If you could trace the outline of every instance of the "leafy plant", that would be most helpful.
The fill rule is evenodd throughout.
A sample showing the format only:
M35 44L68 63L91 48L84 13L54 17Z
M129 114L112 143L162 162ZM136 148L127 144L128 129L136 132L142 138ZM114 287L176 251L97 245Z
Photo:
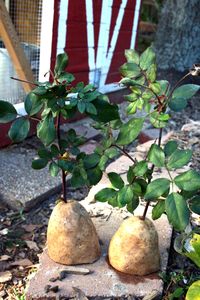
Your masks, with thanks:
M190 72L177 82L177 84L172 88L167 80L157 80L157 72L156 57L153 50L150 46L140 55L134 50L126 50L125 54L127 62L121 66L120 70L122 77L120 84L129 88L131 93L125 97L127 104L127 115L132 117L130 120L124 123L119 120L110 122L103 129L104 139L99 152L101 156L100 165L101 170L105 170L108 158L106 153L116 150L120 151L129 158L132 163L127 172L127 179L125 183L120 175L114 172L107 174L112 186L111 188L106 188L98 192L95 197L97 201L107 202L113 206L126 207L132 214L139 204L141 199L144 199L146 203L143 215L141 217L144 221L150 203L154 204L152 212L152 217L155 221L165 212L170 223L177 231L184 231L190 222L190 211L200 213L199 204L197 194L200 189L200 174L194 170L186 170L173 178L172 171L180 169L188 164L192 156L192 151L179 149L176 141L169 141L165 146L161 146L162 131L167 125L172 113L182 110L187 105L188 101L200 88L200 86L195 84L187 84L181 85L182 81L187 77L191 75L198 75L198 65L194 65ZM159 129L159 135L149 150L146 157L142 161L138 161L127 152L125 147L130 144L137 138L141 131L145 120L149 120L154 127ZM169 175L168 178L163 178L153 179L154 168L165 169ZM134 116L138 110L142 110L146 113L141 117Z
M62 175L62 199L67 202L66 195L66 176L71 173L71 185L75 187L79 187L83 185L92 185L97 183L102 177L102 171L100 165L101 157L98 151L89 155L80 151L79 147L85 140L85 138L77 135L74 129L71 129L63 135L60 128L62 119L69 119L77 113L85 114L91 118L103 124L113 120L119 119L118 109L116 105L110 104L108 98L97 91L94 86L90 84L86 85L82 82L72 85L74 78L73 74L65 72L68 62L68 55L64 53L57 56L54 72L50 71L53 78L53 82L34 82L35 88L26 96L25 103L26 116L21 116L11 103L1 100L0 103L0 123L11 123L8 135L13 142L21 142L28 136L30 129L30 120L34 120L38 121L37 128L37 136L43 144L42 148L38 149L38 158L32 161L32 168L39 170L48 166L51 176L57 176L60 171ZM108 153L107 156L112 156L112 153Z
M188 233L182 233L175 239L174 248L177 252L189 258L199 267L200 267L200 235L193 230Z

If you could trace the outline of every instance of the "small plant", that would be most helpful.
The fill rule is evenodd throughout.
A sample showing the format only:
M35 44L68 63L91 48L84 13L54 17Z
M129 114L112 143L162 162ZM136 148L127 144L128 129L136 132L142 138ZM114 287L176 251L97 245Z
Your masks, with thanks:
M153 204L152 217L155 220L161 217L162 213L166 213L169 221L177 231L184 231L190 222L190 211L198 212L200 203L197 194L200 187L200 174L194 170L187 170L174 177L171 173L175 170L180 169L188 164L192 156L192 151L187 149L183 150L179 149L176 141L169 141L163 148L161 145L162 132L163 128L167 126L171 114L180 111L186 107L189 99L200 89L200 86L195 84L187 84L181 85L182 81L190 75L195 76L199 75L199 65L194 65L191 71L176 83L174 87L170 87L169 81L163 80L157 80L156 70L157 70L155 53L151 47L148 48L139 56L137 52L133 50L126 50L125 54L127 61L120 69L122 76L121 84L129 88L131 93L124 97L128 104L127 109L127 115L133 116L130 120L124 123L118 120L110 123L106 128L102 128L104 135L104 139L99 154L101 155L100 166L103 171L107 158L106 154L116 149L120 151L129 158L132 163L127 172L127 182L124 182L120 175L114 172L111 172L107 174L112 186L111 188L106 188L97 193L95 199L102 202L107 201L110 205L120 207L126 207L132 214L139 204L141 199L144 199L146 203L141 219L145 220L148 208L151 202ZM137 138L141 131L145 120L149 120L154 127L159 129L159 136L151 146L144 160L138 161L126 151L125 147L130 144ZM165 169L170 177L164 178L153 179L154 168ZM139 110L143 110L146 114L141 117L134 117L135 113Z
M71 129L64 133L61 132L61 125L62 119L68 119L78 112L86 115L99 122L105 123L119 118L118 109L116 105L111 105L107 97L98 92L91 84L86 85L82 82L72 85L72 83L75 79L73 75L65 71L68 60L67 54L64 53L57 56L54 72L50 71L53 82L34 82L35 88L26 96L25 103L26 116L20 116L13 105L5 101L0 101L0 123L5 123L12 122L8 134L12 141L16 142L20 142L27 137L30 129L30 119L38 121L37 128L37 136L43 145L38 151L38 158L32 161L32 167L37 170L44 168L48 165L51 176L57 176L61 171L62 183L62 195L53 210L49 220L47 231L47 239L48 253L51 259L58 263L70 265L85 263L91 263L98 259L101 253L100 248L99 241L96 230L87 212L81 204L74 200L67 201L66 176L71 173L70 183L72 187L78 188L85 185L90 186L95 184L102 178L102 171L99 166L100 156L98 153L87 154L80 150L79 146L85 141L85 138L77 135L75 130Z
M180 169L188 164L192 156L192 150L179 149L177 142L172 140L162 147L161 142L163 128L167 126L171 114L180 111L186 107L189 99L200 89L200 85L192 84L181 85L186 76L199 76L199 65L194 65L192 69L172 87L167 80L157 80L157 72L156 57L153 50L150 46L140 56L135 50L126 50L125 54L127 61L120 69L122 76L120 84L130 89L131 93L124 97L128 104L126 112L131 118L126 122L116 120L102 127L104 138L99 153L101 157L100 164L101 170L105 170L108 158L106 152L117 150L126 155L132 164L128 169L125 181L117 172L109 172L107 175L111 183L111 187L104 188L94 196L97 201L106 202L115 207L126 207L129 212L133 213L143 199L146 202L142 216L133 216L123 222L110 241L108 252L109 261L112 266L119 271L134 275L146 275L158 271L160 267L160 263L157 232L152 222L146 217L149 206L153 203L152 216L153 221L160 218L162 214L166 214L170 224L178 231L182 232L189 227L191 211L195 212L199 211L198 191L200 190L200 174L194 170L181 171ZM159 129L159 136L150 147L145 158L139 161L126 150L126 146L132 143L140 133L147 119L154 127ZM168 177L153 178L155 169L166 169ZM139 109L144 112L141 117L134 116ZM179 175L174 175L174 170L179 170ZM176 293L182 293L181 289Z
M27 137L30 129L30 120L34 120L38 121L37 130L37 136L43 144L42 148L38 149L38 158L32 162L32 167L37 170L44 168L48 165L51 176L57 176L60 171L62 175L62 199L67 203L66 194L66 176L71 173L71 186L76 187L95 184L100 180L102 173L98 165L100 159L100 155L96 153L88 155L80 151L79 147L85 140L85 138L77 135L74 129L71 129L63 135L60 129L62 118L66 120L72 117L78 112L86 115L97 121L106 122L110 121L119 117L117 105L110 105L108 98L97 91L94 86L90 84L86 85L82 82L72 85L72 82L76 79L73 75L65 71L68 61L68 55L64 53L57 56L54 72L50 71L53 82L34 82L35 87L27 96L25 100L25 108L27 115L23 117L18 113L13 105L5 101L0 101L0 123L7 123L12 122L8 135L13 142L21 142Z

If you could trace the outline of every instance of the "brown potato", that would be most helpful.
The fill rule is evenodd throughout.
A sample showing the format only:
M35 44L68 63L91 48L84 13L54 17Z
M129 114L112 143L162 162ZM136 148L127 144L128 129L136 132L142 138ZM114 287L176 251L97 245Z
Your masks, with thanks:
M158 242L158 236L155 228L153 223L149 219L141 220L140 217L132 216L124 221L119 228L112 238L109 247L109 260L111 265L117 270L128 274L137 275L146 275L158 271L160 267L160 260Z
M48 253L50 258L56 262L61 264L72 265L87 263L91 263L98 259L100 255L100 249L98 237L94 226L87 212L84 207L75 201L71 201L67 203L60 201L55 207L50 217L47 232L47 239Z

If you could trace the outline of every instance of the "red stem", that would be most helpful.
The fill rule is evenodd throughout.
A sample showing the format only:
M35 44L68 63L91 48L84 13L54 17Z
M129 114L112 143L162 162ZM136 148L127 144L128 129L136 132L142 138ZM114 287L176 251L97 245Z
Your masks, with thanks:
M66 204L67 202L66 187L66 175L64 170L62 170L62 199L63 199ZM57 122L56 126L57 132L57 138L58 142L59 150L61 150L60 141L61 140L60 133L60 128L61 114L59 113L57 117Z

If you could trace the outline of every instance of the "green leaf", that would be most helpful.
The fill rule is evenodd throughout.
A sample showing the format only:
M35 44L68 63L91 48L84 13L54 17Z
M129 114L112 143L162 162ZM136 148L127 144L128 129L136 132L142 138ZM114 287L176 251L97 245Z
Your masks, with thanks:
M131 93L131 94L124 96L125 100L129 101L130 102L134 102L138 99L138 95L134 93Z
M57 79L60 83L65 83L63 82L70 83L75 80L75 78L73 74L65 72L63 72L62 74L61 72L61 76L60 74Z
M165 203L165 207L167 216L169 221L177 231L183 231L189 223L189 221L190 213L185 200L180 194L176 193L172 193L166 198Z
M88 183L87 180L87 174L84 169L80 166L76 166L73 170L71 180L70 179L72 187L78 188L83 186L87 184Z
M194 96L196 92L200 89L200 87L199 85L191 84L186 84L179 87L174 91L171 99L169 103L169 107L173 110L175 111L179 111L186 107L187 103L187 99L188 100L193 96Z
M170 296L169 300L178 299L182 299L180 298L184 293L184 288L180 287L177 287L173 292L174 293L170 294Z
M123 186L122 189L119 190L117 197L118 205L119 207L123 207L131 201L134 196L133 191L131 186L127 185L125 186Z
M148 168L147 162L144 160L139 162L138 162L134 165L133 172L136 176L142 176L147 172Z
M124 183L122 179L118 174L114 172L111 172L107 174L110 181L114 188L121 189L124 185Z
M152 125L156 128L163 128L167 125L167 121L160 120L160 114L158 112L154 112L150 114L150 121Z
M109 199L108 202L111 206L116 207L118 207L117 194L116 192L116 196L112 198Z
M87 175L90 185L95 185L101 180L103 172L102 174L102 172L98 166L95 167L87 170Z
M111 104L103 99L103 97L98 97L98 99L96 99L92 102L94 105L97 111L97 115L91 114L90 113L90 117L96 121L101 122L109 122L113 120L114 120L121 118L119 117L118 106L116 105Z
M190 232L188 233L182 233L175 238L174 244L174 248L176 252L187 257L193 261L199 268L200 266L200 235L195 233L196 232Z
M181 86L176 89L175 90L173 93L172 98L182 98L187 100L189 99L196 94L196 93L200 88L200 86L199 85L191 84L186 84Z
M200 189L200 174L194 170L189 170L175 177L174 180L175 184L182 190L188 191L192 191Z
M132 78L138 77L141 73L140 69L138 65L134 63L129 62L124 64L120 67L120 73L123 75L121 76Z
M54 120L52 115L47 115L43 120L38 123L37 130L37 135L40 140L44 143L44 145L48 146L49 145L55 140L56 136L56 131L54 123Z
M165 178L158 178L160 179L156 179L149 184L148 184L145 196L146 201L147 200L154 200L161 196L162 195L169 189L170 185L170 180L169 180Z
M135 178L136 175L135 174L133 171L133 166L130 166L127 173L127 179L130 184L132 183Z
M56 60L55 68L54 69L54 73L58 75L59 75L64 71L65 71L66 68L68 63L68 57L67 53L61 53L63 54L58 54Z
M169 93L168 92L170 85L168 81L166 80L160 80L158 81L157 81L160 85L161 88L160 95L164 95Z
M155 83L151 83L149 86L152 90L154 93L158 95L160 93L161 89L161 87L159 83L157 82L153 82Z
M137 110L137 101L131 103L127 106L126 111L128 115L133 114L135 114Z
M133 195L133 197L131 201L129 202L128 202L127 206L127 210L131 213L133 213L136 208L138 207L139 203L139 198L138 197Z
M53 144L52 143L50 150L51 148L51 153L53 157L57 157L60 153L60 151L57 145Z
M117 193L117 191L111 188L104 188L95 195L95 200L101 202L106 202L111 200L116 197Z
M99 162L100 161L100 157L97 153L93 153L93 154L86 155L83 160L85 168L87 168L87 169L95 167Z
M183 98L178 98L170 100L168 104L170 109L176 112L178 112L184 109L187 105L187 100Z
M194 282L189 288L186 295L186 300L199 300L200 298L200 280L198 280Z
M194 197L190 200L189 201L189 207L191 210L193 212L199 215L200 215L200 196L198 195Z
M106 165L109 159L106 155L102 155L101 159L100 157L99 168L103 171L104 171L106 167Z
M36 94L34 95L42 96L46 94L47 92L47 88L46 90L45 86L40 86L36 87L33 91L32 89L32 93Z
M178 143L175 141L169 141L164 147L164 152L167 157L171 155L176 150L178 146Z
M141 196L142 194L142 190L140 185L138 181L137 183L136 181L132 183L131 186L132 189L134 194L137 194L135 195Z
M118 155L119 154L119 150L116 148L112 147L110 148L105 150L105 152L104 152L106 156L110 158L111 159L112 159Z
M138 65L139 63L139 54L133 49L126 49L125 52L125 56L127 60L127 62L134 63Z
M133 118L126 123L121 126L119 134L116 142L120 145L127 145L134 141L137 137L142 129L144 121L144 118Z
M155 63L156 57L154 52L152 48L150 47L148 48L141 54L140 59L140 66L142 69L143 70L147 70L151 65Z
M95 107L92 103L87 103L86 106L86 112L88 112L90 114L97 115L97 111Z
M190 244L193 250L189 253L187 253L187 256L195 262L195 263L199 268L200 266L200 235L195 233L194 232L191 241L190 239Z
M156 144L152 144L148 153L148 157L149 161L155 165L155 166L159 167L163 167L165 162L165 156L164 152L161 147Z
M74 167L74 163L71 161L67 161L63 159L59 159L58 161L58 165L62 170L70 173L72 172Z
M51 152L50 152L46 149L44 148L42 148L38 150L38 155L40 158L51 159L52 157Z
M17 116L17 112L14 106L10 103L6 101L0 100L0 123L7 123L13 121Z
M38 158L40 159L36 159L32 161L32 168L37 170L45 168L48 163L48 159L44 158Z
M151 81L149 82L153 82L152 83L156 80L156 76L157 68L156 64L152 64L148 69L146 75L147 75L147 79Z
M26 112L31 116L36 114L42 109L43 105L43 104L38 96L33 93L29 93L26 97L24 105L25 107Z
M158 203L153 207L152 212L152 219L155 220L160 218L161 216L165 211L165 201L158 201Z
M56 177L58 174L59 170L60 170L58 166L55 162L51 162L49 166L49 170L52 177Z
M190 150L182 150L176 149L171 155L169 158L167 165L168 168L171 169L177 169L182 167L188 164L192 156L192 151Z
M80 113L84 113L86 108L86 106L85 102L81 101L79 101L77 107Z
M30 128L30 123L28 119L21 117L17 119L12 123L12 124L8 133L9 136L12 141L16 142L20 142L24 140L27 136L29 132Z

